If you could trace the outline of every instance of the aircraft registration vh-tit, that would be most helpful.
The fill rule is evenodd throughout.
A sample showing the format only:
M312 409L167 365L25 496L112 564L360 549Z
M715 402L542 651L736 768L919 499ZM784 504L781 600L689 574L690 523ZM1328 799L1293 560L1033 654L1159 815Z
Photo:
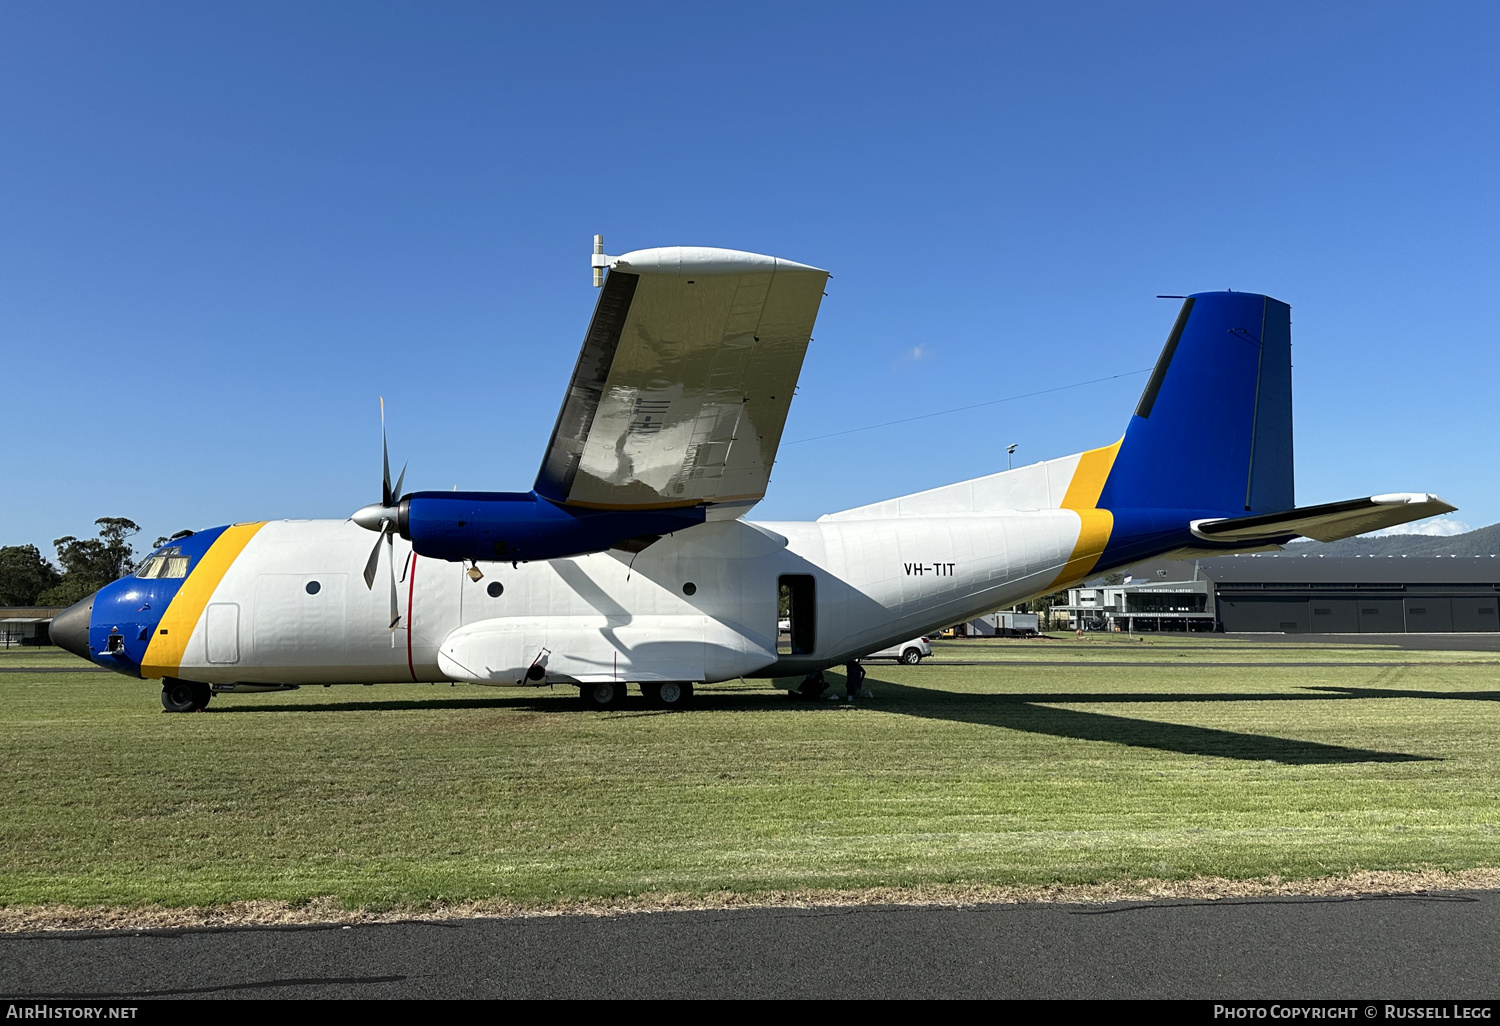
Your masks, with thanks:
M683 706L697 685L743 677L794 678L804 698L824 692L823 671L909 638L1150 557L1209 555L1279 546L1299 536L1329 541L1454 510L1431 494L1384 494L1298 509L1294 504L1290 306L1273 298L1246 292L1205 292L1186 298L1122 438L1112 445L800 522L750 522L743 517L764 494L829 274L810 265L723 249L671 247L605 257L596 238L595 282L602 290L531 492L411 492L391 486L387 457L382 499L345 520L248 522L192 533L154 551L136 571L61 613L50 627L55 644L136 678L159 679L168 711L201 710L216 691L278 690L300 685L446 681L505 686L577 685L589 706L616 707L632 682L657 706Z

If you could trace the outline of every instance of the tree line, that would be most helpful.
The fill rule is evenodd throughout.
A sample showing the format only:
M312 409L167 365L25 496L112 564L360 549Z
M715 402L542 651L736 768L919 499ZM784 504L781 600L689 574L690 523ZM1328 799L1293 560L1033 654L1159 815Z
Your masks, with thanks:
M129 539L140 531L140 527L128 518L105 517L95 520L99 537L82 539L69 535L54 540L56 564L44 556L35 545L0 546L0 606L28 606L59 607L71 605L109 583L133 572L137 566L134 549ZM151 550L189 532L157 539Z

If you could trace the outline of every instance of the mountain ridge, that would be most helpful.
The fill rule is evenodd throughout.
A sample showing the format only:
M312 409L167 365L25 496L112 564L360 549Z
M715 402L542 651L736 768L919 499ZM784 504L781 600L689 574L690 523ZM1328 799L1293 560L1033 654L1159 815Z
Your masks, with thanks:
M1461 534L1448 536L1404 535L1390 535L1378 537L1355 537L1332 542L1300 541L1288 544L1283 553L1268 553L1264 555L1320 555L1329 557L1384 556L1435 557L1500 555L1500 524L1494 524Z

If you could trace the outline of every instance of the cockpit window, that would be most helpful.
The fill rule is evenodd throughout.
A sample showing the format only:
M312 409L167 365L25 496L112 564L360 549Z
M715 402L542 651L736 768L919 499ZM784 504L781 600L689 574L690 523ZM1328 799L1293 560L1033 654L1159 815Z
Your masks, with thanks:
M180 546L170 546L160 550L144 561L135 574L136 578L153 579L181 579L187 576L191 557L182 555Z

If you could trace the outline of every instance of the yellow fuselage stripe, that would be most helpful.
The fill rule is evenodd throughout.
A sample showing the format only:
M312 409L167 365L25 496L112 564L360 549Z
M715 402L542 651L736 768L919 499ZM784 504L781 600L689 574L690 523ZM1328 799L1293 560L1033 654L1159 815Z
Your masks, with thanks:
M168 606L151 639L141 665L141 677L156 678L175 675L178 671L188 643L208 603L231 565L265 523L237 524L226 528L200 559Z
M1070 586L1086 578L1096 565L1109 541L1113 525L1113 514L1108 510L1097 508L1097 504L1123 439L1109 446L1082 453L1061 505L1063 509L1073 509L1080 516L1080 532L1069 559L1051 585L1053 589Z
M1080 534L1069 559L1051 585L1052 590L1070 586L1087 578L1097 563L1109 540L1113 524L1113 516L1110 511L1098 509L1075 510L1080 518Z
M1079 510L1096 508L1105 483L1122 443L1123 439L1111 445L1082 453L1061 505L1062 508Z

